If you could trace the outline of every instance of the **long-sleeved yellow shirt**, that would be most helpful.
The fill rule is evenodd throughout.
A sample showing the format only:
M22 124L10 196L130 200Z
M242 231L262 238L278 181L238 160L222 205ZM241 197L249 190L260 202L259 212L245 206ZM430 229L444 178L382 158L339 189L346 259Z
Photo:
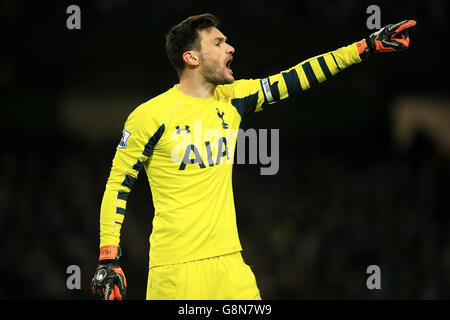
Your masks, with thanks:
M127 199L140 170L145 169L151 190L155 210L152 233L150 237L150 267L189 261L221 255L242 250L238 235L232 185L232 164L237 133L242 119L250 113L262 110L265 105L290 97L326 80L351 65L361 61L356 43L307 60L283 72L261 79L238 80L231 84L217 86L214 96L209 98L195 98L183 94L176 85L164 93L140 105L129 116L124 127L122 139L118 145L102 201L100 217L100 245L119 245L121 226L126 214Z

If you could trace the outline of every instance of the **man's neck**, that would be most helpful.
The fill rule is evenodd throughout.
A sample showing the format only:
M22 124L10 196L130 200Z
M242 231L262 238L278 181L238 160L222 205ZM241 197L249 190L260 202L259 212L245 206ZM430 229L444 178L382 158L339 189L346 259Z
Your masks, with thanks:
M204 79L204 77L197 72L191 72L187 71L189 72L184 72L180 79L180 83L178 87L180 91L189 96L193 97L204 98L208 98L214 96L214 92L216 88L216 85L212 84Z

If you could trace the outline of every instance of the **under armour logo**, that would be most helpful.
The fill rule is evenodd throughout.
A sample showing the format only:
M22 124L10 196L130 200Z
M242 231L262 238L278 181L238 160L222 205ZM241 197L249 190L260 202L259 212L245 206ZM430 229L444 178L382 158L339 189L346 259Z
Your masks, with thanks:
M192 132L189 130L189 126L187 125L186 124L184 129L182 129L178 126L176 126L177 131L176 132L177 134L181 134L181 131L184 130L188 133Z
M221 118L222 122L222 125L223 129L228 129L228 124L224 121L223 116L224 116L224 112L219 112L221 111L217 108L216 107L217 113L217 115Z

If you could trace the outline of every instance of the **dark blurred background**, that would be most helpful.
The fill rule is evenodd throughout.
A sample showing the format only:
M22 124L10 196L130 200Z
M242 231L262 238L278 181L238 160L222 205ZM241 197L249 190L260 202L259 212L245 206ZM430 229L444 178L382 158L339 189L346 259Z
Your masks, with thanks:
M126 117L138 105L163 92L177 83L177 78L164 53L164 36L171 27L190 15L207 12L215 13L223 22L220 27L236 50L233 68L235 78L257 78L277 73L313 56L353 43L372 33L366 26L368 5L377 4L381 10L381 26L413 18L419 23L411 32L410 51L375 56L293 99L284 101L250 117L242 124L243 128L280 129L280 170L275 176L260 176L260 165L234 165L235 204L244 259L254 271L263 299L450 299L450 220L449 216L450 98L448 91L449 60L445 46L448 34L448 3L444 1L409 0L397 1L271 1L267 0L162 2L113 0L72 1L26 1L0 0L1 37L0 72L1 111L0 192L1 274L0 299L90 299L89 284L97 264L99 236L99 209L106 181ZM144 299L147 284L148 256L153 207L146 176L142 170L129 198L127 216L122 229L123 266L128 282L129 299ZM68 30L66 8L73 3L81 8L81 30ZM81 267L81 290L68 290L66 269L70 264ZM381 290L369 290L366 286L368 265L378 265L381 270Z

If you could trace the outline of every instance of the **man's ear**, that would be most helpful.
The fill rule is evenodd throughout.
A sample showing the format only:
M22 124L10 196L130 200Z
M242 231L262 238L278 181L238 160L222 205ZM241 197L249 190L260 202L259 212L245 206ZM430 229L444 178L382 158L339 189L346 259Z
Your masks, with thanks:
M199 56L197 52L195 51L188 51L184 52L182 57L183 57L184 62L186 63L188 67L197 67L199 64Z

